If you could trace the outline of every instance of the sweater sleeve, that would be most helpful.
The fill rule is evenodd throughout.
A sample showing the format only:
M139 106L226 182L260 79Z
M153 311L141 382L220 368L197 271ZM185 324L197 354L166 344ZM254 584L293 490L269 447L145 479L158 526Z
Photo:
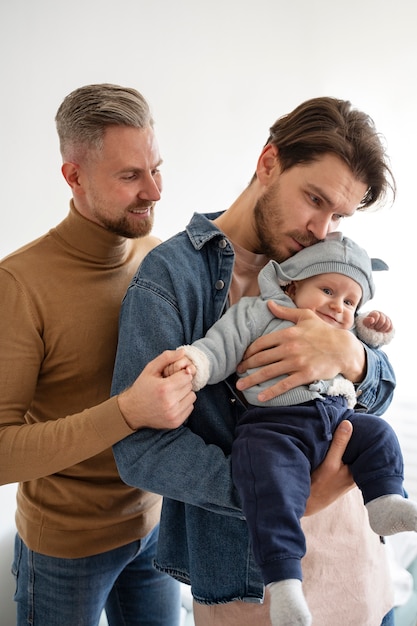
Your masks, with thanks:
M204 337L196 341L190 346L182 346L185 350L186 354L194 364L196 371L193 383L193 388L196 392L207 384L213 384L223 381L233 373L243 357L245 350L261 333L263 329L256 330L256 318L263 319L263 315L251 315L252 308L263 312L267 310L267 305L259 298L242 298L238 303L229 308L221 318L210 327Z
M380 332L368 327L364 325L364 320L368 315L364 313L360 313L356 318L355 325L356 333L359 339L365 343L372 348L377 348L389 344L394 337L395 333L394 327L390 332Z
M41 371L46 352L54 349L54 345L46 346L42 325L40 318L23 286L7 271L0 269L0 291L2 295L0 302L0 344L2 348L0 363L0 380L2 392L0 398L0 484L24 481L52 474L82 461L105 450L118 440L131 433L120 412L115 398L69 417L64 415L48 416L42 421L38 409L41 399L37 397L38 381L47 376L53 376L54 372Z

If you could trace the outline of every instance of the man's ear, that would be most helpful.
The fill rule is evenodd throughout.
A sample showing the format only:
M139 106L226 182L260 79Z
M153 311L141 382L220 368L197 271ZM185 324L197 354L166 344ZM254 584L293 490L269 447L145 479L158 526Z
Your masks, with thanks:
M276 168L280 168L278 153L278 149L275 145L268 143L270 144L265 145L258 160L256 172L257 177L261 184L266 185L270 184L271 181L276 172Z
M80 186L80 170L79 165L71 162L64 162L61 169L63 175L66 181L73 191L74 193L79 192Z

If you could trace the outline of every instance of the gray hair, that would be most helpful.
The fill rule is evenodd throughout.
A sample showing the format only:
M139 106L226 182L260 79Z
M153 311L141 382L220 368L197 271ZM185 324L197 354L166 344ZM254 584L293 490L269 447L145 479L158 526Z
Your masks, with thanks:
M110 126L125 126L143 129L150 127L154 124L148 103L142 95L134 89L105 83L88 85L78 88L65 97L56 114L55 121L60 143L60 150L64 160L72 160L81 156L87 151L92 149L100 150L106 128Z

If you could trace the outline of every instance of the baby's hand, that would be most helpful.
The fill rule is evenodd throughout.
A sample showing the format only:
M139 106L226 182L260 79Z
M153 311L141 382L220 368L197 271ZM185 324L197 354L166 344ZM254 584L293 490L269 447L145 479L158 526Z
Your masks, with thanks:
M363 323L366 328L372 329L378 332L385 333L390 333L393 329L393 324L391 320L388 316L383 313L379 311L371 311L371 312L366 314L366 315L363 319Z
M196 369L192 361L187 357L183 355L183 351L178 350L178 354L179 358L174 361L164 368L163 375L164 378L168 377L172 375L181 370L185 370L189 374L190 374L194 377L196 373Z

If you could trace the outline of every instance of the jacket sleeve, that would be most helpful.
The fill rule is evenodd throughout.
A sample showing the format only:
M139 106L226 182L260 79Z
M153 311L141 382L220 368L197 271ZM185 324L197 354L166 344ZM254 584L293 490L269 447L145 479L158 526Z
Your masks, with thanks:
M186 424L174 430L140 429L112 447L120 476L127 484L212 511L243 518L240 502L232 481L229 448L219 444L222 439L232 438L234 425L224 423L230 411L230 402L225 395L226 384L219 385L219 394L207 393L205 389L199 393L193 413ZM178 304L169 291L146 280L132 282L123 301L120 318L119 339L111 394L117 394L133 382L148 362L167 349L173 349L192 340L180 316ZM193 426L200 433L207 433L204 438L192 430Z
M395 374L386 354L382 350L371 348L364 343L367 363L367 374L364 380L357 387L357 408L361 411L381 415L386 411L391 403L396 383Z
M391 402L396 383L393 369L385 353L377 348L388 344L396 334L394 329L387 333L379 332L365 326L364 321L367 315L366 313L360 313L356 318L353 331L360 341L363 343L366 354L367 366L367 375L364 381L358 385L356 390L358 398L357 408L363 412L369 412L378 415L380 415L386 411Z

